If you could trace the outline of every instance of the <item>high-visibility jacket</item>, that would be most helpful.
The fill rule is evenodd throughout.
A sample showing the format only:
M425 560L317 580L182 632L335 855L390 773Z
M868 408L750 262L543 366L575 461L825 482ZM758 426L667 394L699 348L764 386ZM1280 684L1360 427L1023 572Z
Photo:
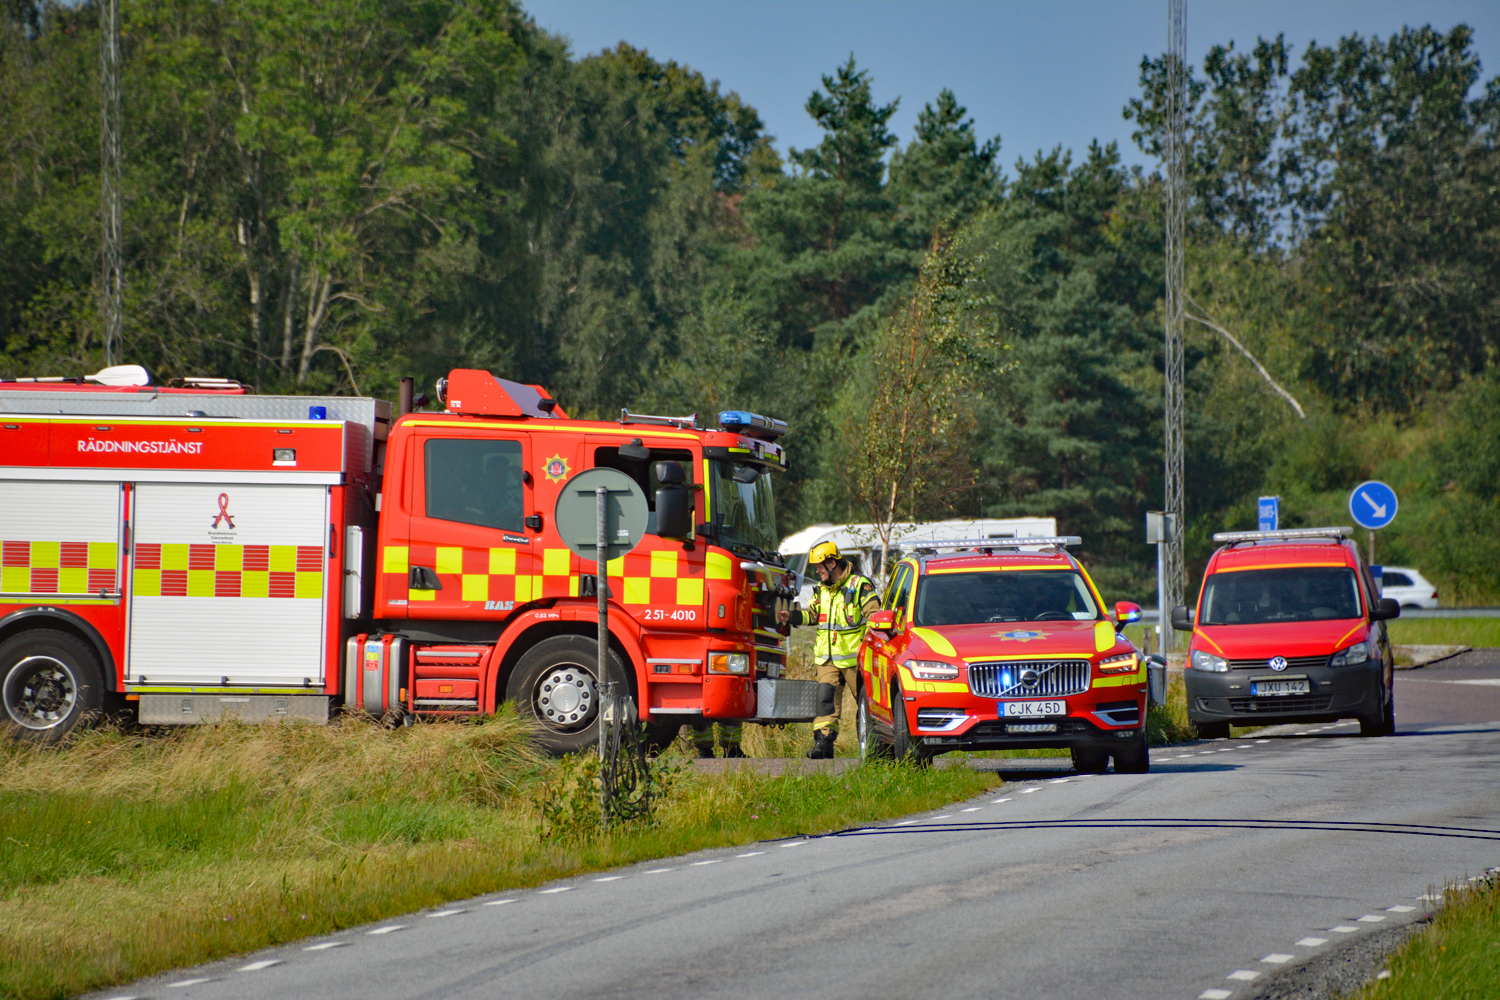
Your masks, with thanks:
M842 668L854 666L858 649L866 628L863 607L877 596L874 584L866 577L853 573L838 586L817 585L814 589L810 606L802 611L803 621L799 624L815 624L817 629L814 647L814 663L832 662Z

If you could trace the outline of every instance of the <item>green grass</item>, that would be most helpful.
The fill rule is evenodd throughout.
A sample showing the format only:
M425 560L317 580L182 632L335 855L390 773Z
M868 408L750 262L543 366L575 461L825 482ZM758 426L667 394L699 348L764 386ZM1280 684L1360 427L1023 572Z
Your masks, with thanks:
M1492 1000L1500 995L1500 878L1492 875L1468 888L1446 891L1444 906L1437 914L1432 925L1411 938L1392 954L1389 966L1391 977L1370 984L1357 994L1358 1000Z
M574 762L545 760L530 748L523 724L508 712L481 724L432 724L391 731L353 719L329 725L191 727L151 736L102 728L83 733L64 749L35 748L0 739L0 997L24 1000L72 995L187 965L380 919L452 900L682 852L830 830L939 806L973 796L997 783L995 776L958 768L923 770L893 765L771 777L738 768L720 776L699 773L668 756L674 778L652 821L567 839L541 836L541 807L571 775Z
M1479 648L1500 648L1500 618L1401 618L1389 622L1389 636L1392 644L1405 645L1427 644L1438 645L1464 645Z

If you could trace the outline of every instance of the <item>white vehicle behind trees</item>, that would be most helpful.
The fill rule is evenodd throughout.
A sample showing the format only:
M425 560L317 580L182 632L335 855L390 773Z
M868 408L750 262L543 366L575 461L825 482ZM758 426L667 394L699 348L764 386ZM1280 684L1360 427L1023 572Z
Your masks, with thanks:
M866 574L879 585L883 582L884 568L881 564L881 542L874 524L824 524L811 526L784 538L778 547L789 568L797 574L800 599L805 604L810 601L816 576L808 572L807 557L813 547L825 541L832 541L854 564L855 572ZM1057 535L1056 519L1051 517L1024 517L1008 519L961 519L897 524L893 526L886 565L894 565L904 554L922 548L922 544L975 538L1011 539L1052 537Z

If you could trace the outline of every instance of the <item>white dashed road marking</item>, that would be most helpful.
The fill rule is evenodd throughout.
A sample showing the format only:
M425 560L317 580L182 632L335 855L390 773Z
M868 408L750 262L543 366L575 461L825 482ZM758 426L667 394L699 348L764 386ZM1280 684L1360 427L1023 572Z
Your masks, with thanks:
M1346 925L1338 925L1329 929L1333 932L1345 934L1358 932L1359 928Z
M991 804L998 804L1006 802L1011 801L1011 798L1007 797L998 799L994 800L993 799Z
M652 874L669 872L676 869L668 867L670 868L662 868L647 870L644 874Z
M1367 914L1357 918L1358 922L1375 923L1383 921L1387 919L1384 915Z
M269 959L255 962L240 968L236 971L243 972L248 972L259 971L282 963L277 959Z
M762 855L767 852L761 851L755 851L742 854L737 856L739 858L745 858Z
M1255 970L1237 970L1225 977L1232 980L1245 981L1251 981L1259 977L1260 973Z
M1226 1000L1233 994L1228 990L1214 988L1203 991L1199 996L1199 1000Z
M608 876L606 877L597 878L592 881L596 882L606 882L623 879L625 876Z
M1298 946L1315 947L1327 943L1327 938L1311 937L1305 937L1295 942Z
M168 988L181 988L200 984L212 981L211 977L204 977L200 978L195 978L168 984Z
M428 914L427 918L431 919L442 918L467 912L462 909L450 909L435 912Z
M366 933L369 935L382 935L398 931L404 928L405 925L388 925L383 927L377 928Z
M1274 953L1261 958L1260 961L1264 963L1275 964L1283 964L1294 959L1293 955L1278 953Z
M573 887L569 886L564 886L562 887L558 887L547 889L539 890L539 894L553 894L568 891Z
M494 901L489 901L483 904L486 906L499 906L514 902L515 898L508 898Z
M724 859L710 859L697 862L693 862L690 866L701 866L719 863Z
M1040 790L1040 789L1033 787L1027 788L1021 790L1021 794L1028 794L1033 793Z
M978 811L983 807L971 807L961 810L965 813L970 813Z
M804 845L808 841L797 841L795 842L791 842L778 845L784 848L790 848ZM938 817L942 819L947 817Z
M347 942L339 941L332 941L328 942L324 942L305 947L302 950L310 952L326 950L337 947L344 946Z
M1412 912L1415 908L1408 905L1396 905L1387 908L1387 912L1402 913Z

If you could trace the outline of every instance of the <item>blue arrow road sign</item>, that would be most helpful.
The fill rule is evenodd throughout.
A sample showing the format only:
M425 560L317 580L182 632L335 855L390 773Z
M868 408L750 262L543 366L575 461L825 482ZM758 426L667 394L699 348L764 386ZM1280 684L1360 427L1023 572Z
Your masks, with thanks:
M1276 531L1279 526L1279 496L1263 496L1258 499L1258 531Z
M1349 506L1352 518L1359 526L1372 530L1379 530L1389 525L1396 515L1398 506L1396 494L1388 485L1379 481L1367 481L1356 487L1350 495Z

